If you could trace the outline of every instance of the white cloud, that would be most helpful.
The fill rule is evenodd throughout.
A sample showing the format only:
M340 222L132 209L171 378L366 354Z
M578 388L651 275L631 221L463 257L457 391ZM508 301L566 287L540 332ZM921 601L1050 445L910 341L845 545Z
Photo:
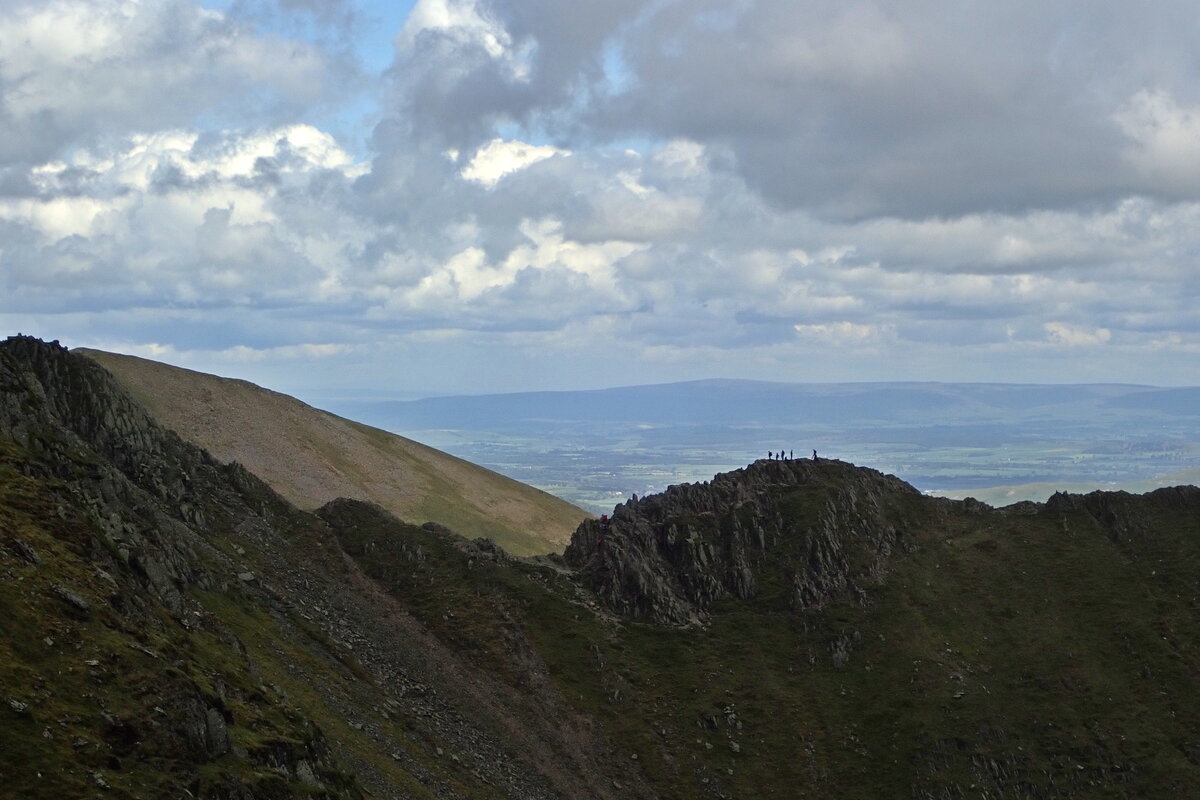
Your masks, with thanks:
M312 361L331 358L355 351L355 346L339 343L310 343L265 347L255 347L239 345L221 349L191 348L181 348L174 345L155 342L134 342L123 340L99 339L89 341L86 346L95 349L127 354L177 364L188 364L217 362L235 364L256 363L270 361Z
M473 0L419 0L412 10L398 37L398 45L410 49L422 33L434 31L481 44L486 51L495 58L503 55L511 44L511 37L497 21L486 16Z
M524 240L493 262L483 249L475 245L468 246L427 271L414 285L404 285L371 294L384 299L383 305L375 307L371 313L374 318L386 318L398 311L422 312L444 318L483 311L495 320L522 326L533 320L538 325L548 316L561 317L593 301L606 305L622 301L623 292L615 265L640 249L641 245L617 240L589 243L575 241L565 237L560 221L548 219L522 220L519 229ZM557 298L550 306L535 288L519 286L524 278L527 282L539 280L565 281L573 288L574 296Z
M315 180L333 189L339 180L343 188L364 170L329 135L305 124L251 133L201 137L194 132L174 131L135 135L115 149L78 149L67 159L31 169L30 181L38 190L34 196L0 198L0 224L20 233L21 246L0 246L0 266L19 281L12 294L27 303L74 301L88 306L109 292L120 293L126 302L253 302L253 298L315 295L320 279L344 266L343 249L353 246L361 228L332 207L319 210L319 228L310 227L309 188Z
M804 338L834 345L861 345L879 341L883 339L893 337L895 333L893 326L887 325L861 324L848 321L817 324L798 324L793 326L797 334Z
M1046 323L1043 327L1052 342L1070 347L1093 346L1105 344L1111 339L1111 331L1105 328L1090 329L1055 321Z
M358 85L335 57L264 22L259 29L186 0L40 0L0 7L0 314L28 329L30 319L155 344L143 352L262 367L319 355L325 364L350 363L344 347L401 347L415 370L473 372L470 359L543 356L569 373L595 358L620 376L647 364L653 377L746 374L786 379L813 376L812 363L844 378L984 375L1067 377L1082 347L1113 376L1182 375L1200 337L1195 256L1200 250L1200 119L1193 58L1195 12L1155 0L1153 14L1090 6L1067 37L1054 10L983 2L968 19L918 4L882 13L876 4L766 0L728 4L716 22L695 4L624 0L587 4L502 0L420 0L395 40L397 60L377 88L381 120L359 158Z
M257 36L221 14L182 0L55 0L11 7L0 14L0 119L7 131L0 145L0 165L6 161L37 162L104 135L117 135L191 123L198 115L230 113L240 121L259 119L324 99L336 77L346 78L339 66L314 46Z
M676 172L684 177L691 178L703 175L707 170L706 149L704 145L697 142L685 139L675 139L668 142L653 154L653 159L668 170Z
M495 138L477 150L471 160L462 170L460 174L464 179L482 184L488 188L493 188L505 176L556 155L570 155L569 151L562 150L549 145L533 145L518 141L507 141Z
M273 360L295 360L310 361L329 358L349 353L356 349L349 345L340 343L306 343L295 345L290 345L262 348L256 348L240 345L211 353L216 360L234 363L249 363Z
M1164 337L1150 340L1146 345L1146 349L1156 352L1165 351L1170 353L1189 354L1200 353L1200 337L1186 338L1178 333L1171 333Z
M1142 90L1133 95L1116 113L1115 119L1132 143L1125 155L1144 176L1156 183L1163 184L1180 191L1200 192L1200 106L1182 107L1168 91L1161 90Z
M531 40L515 41L501 22L483 5L475 0L417 0L395 42L398 52L404 56L427 52L426 48L435 45L453 51L474 48L481 49L495 64L502 64L509 79L524 81L529 79L529 60L535 43Z

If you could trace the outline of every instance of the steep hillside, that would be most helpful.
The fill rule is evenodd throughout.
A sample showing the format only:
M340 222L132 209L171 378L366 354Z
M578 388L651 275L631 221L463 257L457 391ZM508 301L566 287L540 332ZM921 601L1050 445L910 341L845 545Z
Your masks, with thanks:
M546 493L408 439L315 409L293 398L242 381L217 377L131 356L81 349L80 353L102 365L163 424L224 462L239 462L301 508L312 509L341 496L374 502L405 519L438 522L469 536L491 537L511 552L524 555L561 551L586 512Z
M245 469L220 463L157 424L95 364L51 345L17 338L0 346L0 784L20 797L350 798L916 798L1175 798L1192 796L1200 779L1200 488L1178 487L1140 495L1099 492L993 509L978 502L927 498L892 476L833 460L767 461L620 505L609 519L584 522L562 557L514 558L484 539L470 541L437 524L413 525L368 502L336 499L311 513L296 510Z
M222 464L158 424L95 363L52 344L16 337L0 344L0 739L0 795L25 798L204 798L208 800L273 800L285 798L612 798L611 782L625 774L607 755L610 748L550 686L537 693L518 692L439 642L399 604L385 596L345 557L334 534L319 517L296 509L243 467Z

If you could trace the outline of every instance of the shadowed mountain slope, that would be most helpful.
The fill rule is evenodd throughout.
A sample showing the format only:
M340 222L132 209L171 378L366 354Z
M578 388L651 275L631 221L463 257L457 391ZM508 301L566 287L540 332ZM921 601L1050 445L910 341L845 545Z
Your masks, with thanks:
M77 348L106 369L163 424L224 462L239 462L301 508L313 509L336 498L347 497L373 502L406 519L437 522L471 537L491 537L515 554L528 555L562 551L575 527L588 515L583 510L542 491L408 439L318 410L295 399L244 381L217 377L131 356Z
M242 800L396 798L590 798L616 800L614 780L636 789L601 736L549 684L518 691L444 645L400 603L385 596L345 554L329 526L318 516L298 510L238 464L223 464L157 423L95 362L27 337L0 342L0 754L0 793L3 797ZM476 545L430 526L468 553L491 544ZM394 520L386 511L355 501L339 501Z
M765 461L620 505L609 520L582 523L563 557L515 559L486 540L469 541L436 524L411 525L373 504L337 499L310 513L295 509L239 465L222 464L156 423L94 362L27 338L0 345L0 786L18 796L286 800L293 798L699 798L1031 798L1176 798L1192 796L1200 775L1200 488L1183 486L1140 495L1101 491L994 509L977 502L928 498L894 477L836 460Z

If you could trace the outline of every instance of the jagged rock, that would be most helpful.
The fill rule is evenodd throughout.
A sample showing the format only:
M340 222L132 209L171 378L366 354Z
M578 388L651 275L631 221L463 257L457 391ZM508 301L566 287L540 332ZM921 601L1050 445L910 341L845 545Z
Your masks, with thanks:
M69 607L76 615L86 617L90 612L90 605L83 597L76 592L60 584L56 584L52 588L53 593Z
M920 494L913 487L893 477L828 459L820 461L760 461L746 468L716 476L711 482L673 486L662 494L636 499L617 507L609 520L588 520L579 527L563 558L579 570L585 581L614 611L663 623L685 625L701 623L712 604L723 596L747 600L756 596L761 577L770 572L792 587L792 607L798 610L818 609L856 584L881 581L893 549L906 546L899 516L888 510L889 499ZM804 492L804 514L783 510ZM852 567L852 554L860 567Z
M152 424L94 368L77 363L61 348L23 341L0 347L0 442L9 478L37 507L5 506L41 559L40 567L4 540L5 608L22 615L16 669L0 676L10 696L2 730L71 769L38 776L23 748L0 748L5 791L22 796L101 796L91 776L108 777L113 794L229 800L354 799L373 797L641 800L778 795L1038 798L1188 796L1200 758L1193 670L1198 489L1181 488L1141 497L1103 492L999 511L924 498L894 478L834 461L760 463L714 480L627 502L609 523L581 527L567 557L524 561L435 525L417 529L366 505L336 501L312 515L285 504L240 466L222 467ZM669 631L613 619L611 610L673 625L713 622L708 628ZM1040 593L1006 591L1043 566L1036 585L1055 615L1046 634ZM1051 636L1081 619L1092 624L1060 649ZM90 606L86 619L59 620L56 611L83 612L55 583ZM339 740L327 743L314 721L330 715ZM1137 703L1123 704L1110 688L1128 688ZM254 586L235 579L248 565L256 570ZM937 585L956 562L958 584ZM622 705L593 712L607 698Z
M41 564L41 558L33 547L23 540L16 537L5 538L3 542L6 549L7 549L16 556L35 566Z
M231 745L225 718L220 711L215 708L209 707L205 714L205 749L212 759L231 751Z
M86 648L79 661L96 652L91 630L105 626L103 669L84 665L87 698L121 699L91 719L100 753L80 752L144 783L144 796L193 796L207 800L260 800L320 796L332 800L358 800L363 784L381 799L409 796L371 756L398 753L401 765L438 800L477 794L534 800L587 797L609 800L609 794L592 790L614 774L604 756L603 733L581 726L559 696L526 705L517 692L435 639L376 589L341 548L330 524L287 503L242 466L222 464L159 425L94 362L26 336L0 343L0 452L46 505L32 519L39 536L59 538L63 545L49 552L37 541L42 569L19 577L43 588L43 597L82 617L81 601L90 604L90 617L45 631L48 649ZM397 687L403 724L364 726L353 743L337 742L337 756L306 714L341 707L356 715L378 706L389 687ZM439 542L490 568L510 563L508 555L488 541L472 542L440 526L428 526ZM449 742L471 768L429 767L408 755L416 740ZM263 666L286 672L289 681L312 681L303 699L289 702L281 689L267 689ZM45 580L47 562L87 581L58 593ZM245 648L229 624L259 626L273 638ZM59 733L59 724L38 725L50 736L42 747L71 749L80 736ZM430 555L421 545L401 544L407 562L420 567ZM31 560L6 528L1 546L23 561ZM40 694L62 682L53 675L34 677ZM252 586L247 566L237 560L249 550L255 556ZM102 584L105 603L89 594ZM0 755L0 767L8 778L11 764ZM47 783L27 784L52 794ZM504 635L519 639L514 625Z
M295 769L295 775L301 782L310 787L319 789L323 788L324 784L317 776L312 767L307 760L302 760L297 762Z

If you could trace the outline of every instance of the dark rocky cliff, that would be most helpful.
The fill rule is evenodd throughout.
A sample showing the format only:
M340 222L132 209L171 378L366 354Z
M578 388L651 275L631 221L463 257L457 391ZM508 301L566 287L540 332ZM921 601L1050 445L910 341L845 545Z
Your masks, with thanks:
M727 596L747 600L782 586L792 610L817 609L843 593L859 591L865 583L880 581L892 551L911 546L903 503L919 496L916 490L899 479L836 460L761 460L743 469L718 475L710 482L669 487L665 493L620 504L609 519L588 521L579 527L564 557L608 606L623 614L668 624L700 623L713 603Z

